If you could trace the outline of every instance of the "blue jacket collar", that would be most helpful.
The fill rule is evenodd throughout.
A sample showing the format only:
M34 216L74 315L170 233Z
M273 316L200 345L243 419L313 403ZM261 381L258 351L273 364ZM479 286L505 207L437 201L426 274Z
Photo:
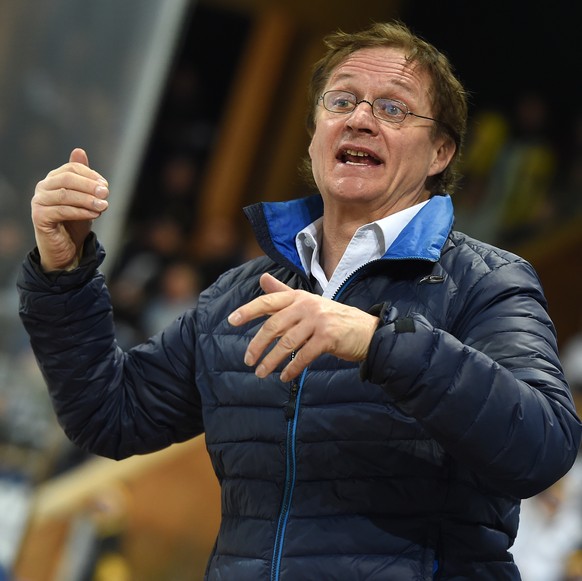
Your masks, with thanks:
M323 202L320 194L308 197L284 202L263 202L245 208L245 212L255 231L257 240L267 255L297 269L301 269L301 263L295 246L295 237L298 232L323 214ZM435 262L439 259L445 242L451 230L454 219L452 201L448 194L433 196L404 229L387 251L383 258L400 260L407 259L417 259Z

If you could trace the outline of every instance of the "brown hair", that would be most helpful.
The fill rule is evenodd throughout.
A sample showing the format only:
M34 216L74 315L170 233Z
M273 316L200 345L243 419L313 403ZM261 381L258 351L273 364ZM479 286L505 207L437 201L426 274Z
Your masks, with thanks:
M432 82L429 92L432 108L432 116L440 121L435 123L434 136L446 135L454 141L456 150L451 162L440 174L429 177L426 184L431 194L446 192L452 193L458 180L457 166L466 131L467 121L467 93L454 73L452 66L447 57L430 44L411 32L410 28L399 22L375 23L367 29L356 33L334 32L323 39L328 49L325 54L314 66L308 93L309 103L307 122L307 129L311 138L315 130L316 107L320 96L333 71L351 54L359 49L378 47L395 47L404 51L409 62L416 63L431 76ZM304 175L313 182L311 160L307 157L303 169Z

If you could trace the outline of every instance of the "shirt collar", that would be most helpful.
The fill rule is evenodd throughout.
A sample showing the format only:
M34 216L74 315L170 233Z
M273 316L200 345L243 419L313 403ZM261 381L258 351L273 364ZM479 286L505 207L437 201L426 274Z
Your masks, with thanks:
M429 200L427 200L381 219L361 226L354 235L332 278L328 281L321 266L319 258L321 245L323 218L319 218L309 224L297 233L295 239L297 251L302 265L306 273L318 282L321 290L327 295L326 288L330 282L342 282L345 277L358 268L371 261L381 258L406 226ZM365 244L357 249L356 245Z

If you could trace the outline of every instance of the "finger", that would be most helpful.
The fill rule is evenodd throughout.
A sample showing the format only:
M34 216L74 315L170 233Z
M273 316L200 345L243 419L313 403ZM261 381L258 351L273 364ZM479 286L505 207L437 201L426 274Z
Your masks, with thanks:
M247 365L253 365L263 357L255 373L260 377L264 377L274 370L281 362L290 356L297 349L303 345L313 332L313 328L308 321L304 321L273 316L260 329L248 345L244 360ZM271 350L266 352L271 345Z
M86 153L82 148L76 148L72 150L70 156L69 161L73 163L79 163L88 167L89 163L88 157Z
M88 166L88 158L84 150L77 148L71 152L68 162L59 167L54 169L48 173L47 178L69 173L77 174L100 182L104 185L108 185L107 180L99 173Z
M287 382L296 378L318 357L327 351L323 346L316 338L312 336L295 354L294 356L281 372L280 377L280 381Z
M231 313L228 317L228 322L234 326L239 326L262 316L275 314L286 307L293 303L293 293L274 292L274 293L261 296L240 307Z
M108 208L107 198L109 194L108 189L104 186L96 186L94 195L84 191L63 187L52 190L41 190L33 197L32 206L37 208L41 207L45 208L58 207L69 207L101 212Z
M91 170L91 176L98 180L101 186L107 186L108 184L106 179L97 172L93 170L89 167L89 161L87 153L81 148L76 148L72 150L70 155L69 162L79 164Z
M32 219L36 227L43 228L52 228L56 224L64 221L93 220L99 217L108 207L108 201L83 192L62 188L58 190L38 191L33 198L31 202Z
M52 231L55 225L64 222L91 221L99 218L103 211L89 209L70 206L50 206L45 207L41 210L37 210L33 207L32 217L35 227L40 231Z
M61 173L49 174L43 181L38 184L37 190L42 193L49 193L52 191L58 191L64 189L81 192L88 194L95 195L97 188L100 188L101 195L98 197L102 197L102 194L108 192L107 182L101 178L97 178L92 175L85 175L70 171L66 171Z
M293 362L302 351L303 346L308 339L307 333L303 336L299 335L296 328L292 336L284 335L280 340L276 342L272 350L267 353L257 366L255 373L259 378L263 378L274 372L277 367L284 361L290 358ZM281 377L281 381L288 381L292 376L287 372L282 372ZM303 367L294 365L297 370L294 376L299 374ZM288 369L288 364L285 369Z
M268 294L278 292L293 290L292 288L280 281L268 273L264 273L260 279L260 285L264 292Z
M244 362L248 365L255 365L266 349L279 338L290 332L294 326L301 322L301 318L292 310L279 312L273 315L264 322L250 342L245 353ZM292 336L288 336L286 342L290 344L290 349L286 352L290 353L293 347L292 343Z

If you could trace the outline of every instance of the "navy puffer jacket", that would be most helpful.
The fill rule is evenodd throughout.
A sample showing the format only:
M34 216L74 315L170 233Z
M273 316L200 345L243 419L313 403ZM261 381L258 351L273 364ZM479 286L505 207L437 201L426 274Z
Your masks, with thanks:
M295 251L294 234L321 214L320 197L250 207L247 212L267 255L225 274L201 296L196 307L145 344L124 354L115 344L110 301L103 278L95 269L104 252L89 239L82 267L73 272L47 276L41 272L34 252L25 263L20 276L21 313L61 423L69 437L85 450L115 458L146 453L205 432L208 450L222 489L222 526L207 570L208 581L427 580L515 580L520 578L509 551L518 526L519 499L537 493L561 477L573 464L580 442L580 425L558 361L555 335L538 279L531 266L520 258L452 231L452 206L449 196L435 196L416 216L382 258L353 273L334 299L367 311L382 304L382 323L372 339L368 360L360 366L327 355L319 357L297 381L281 383L278 372L261 381L243 363L244 350L262 321L235 328L226 321L229 312L261 294L257 279L266 271L292 287L312 290Z

